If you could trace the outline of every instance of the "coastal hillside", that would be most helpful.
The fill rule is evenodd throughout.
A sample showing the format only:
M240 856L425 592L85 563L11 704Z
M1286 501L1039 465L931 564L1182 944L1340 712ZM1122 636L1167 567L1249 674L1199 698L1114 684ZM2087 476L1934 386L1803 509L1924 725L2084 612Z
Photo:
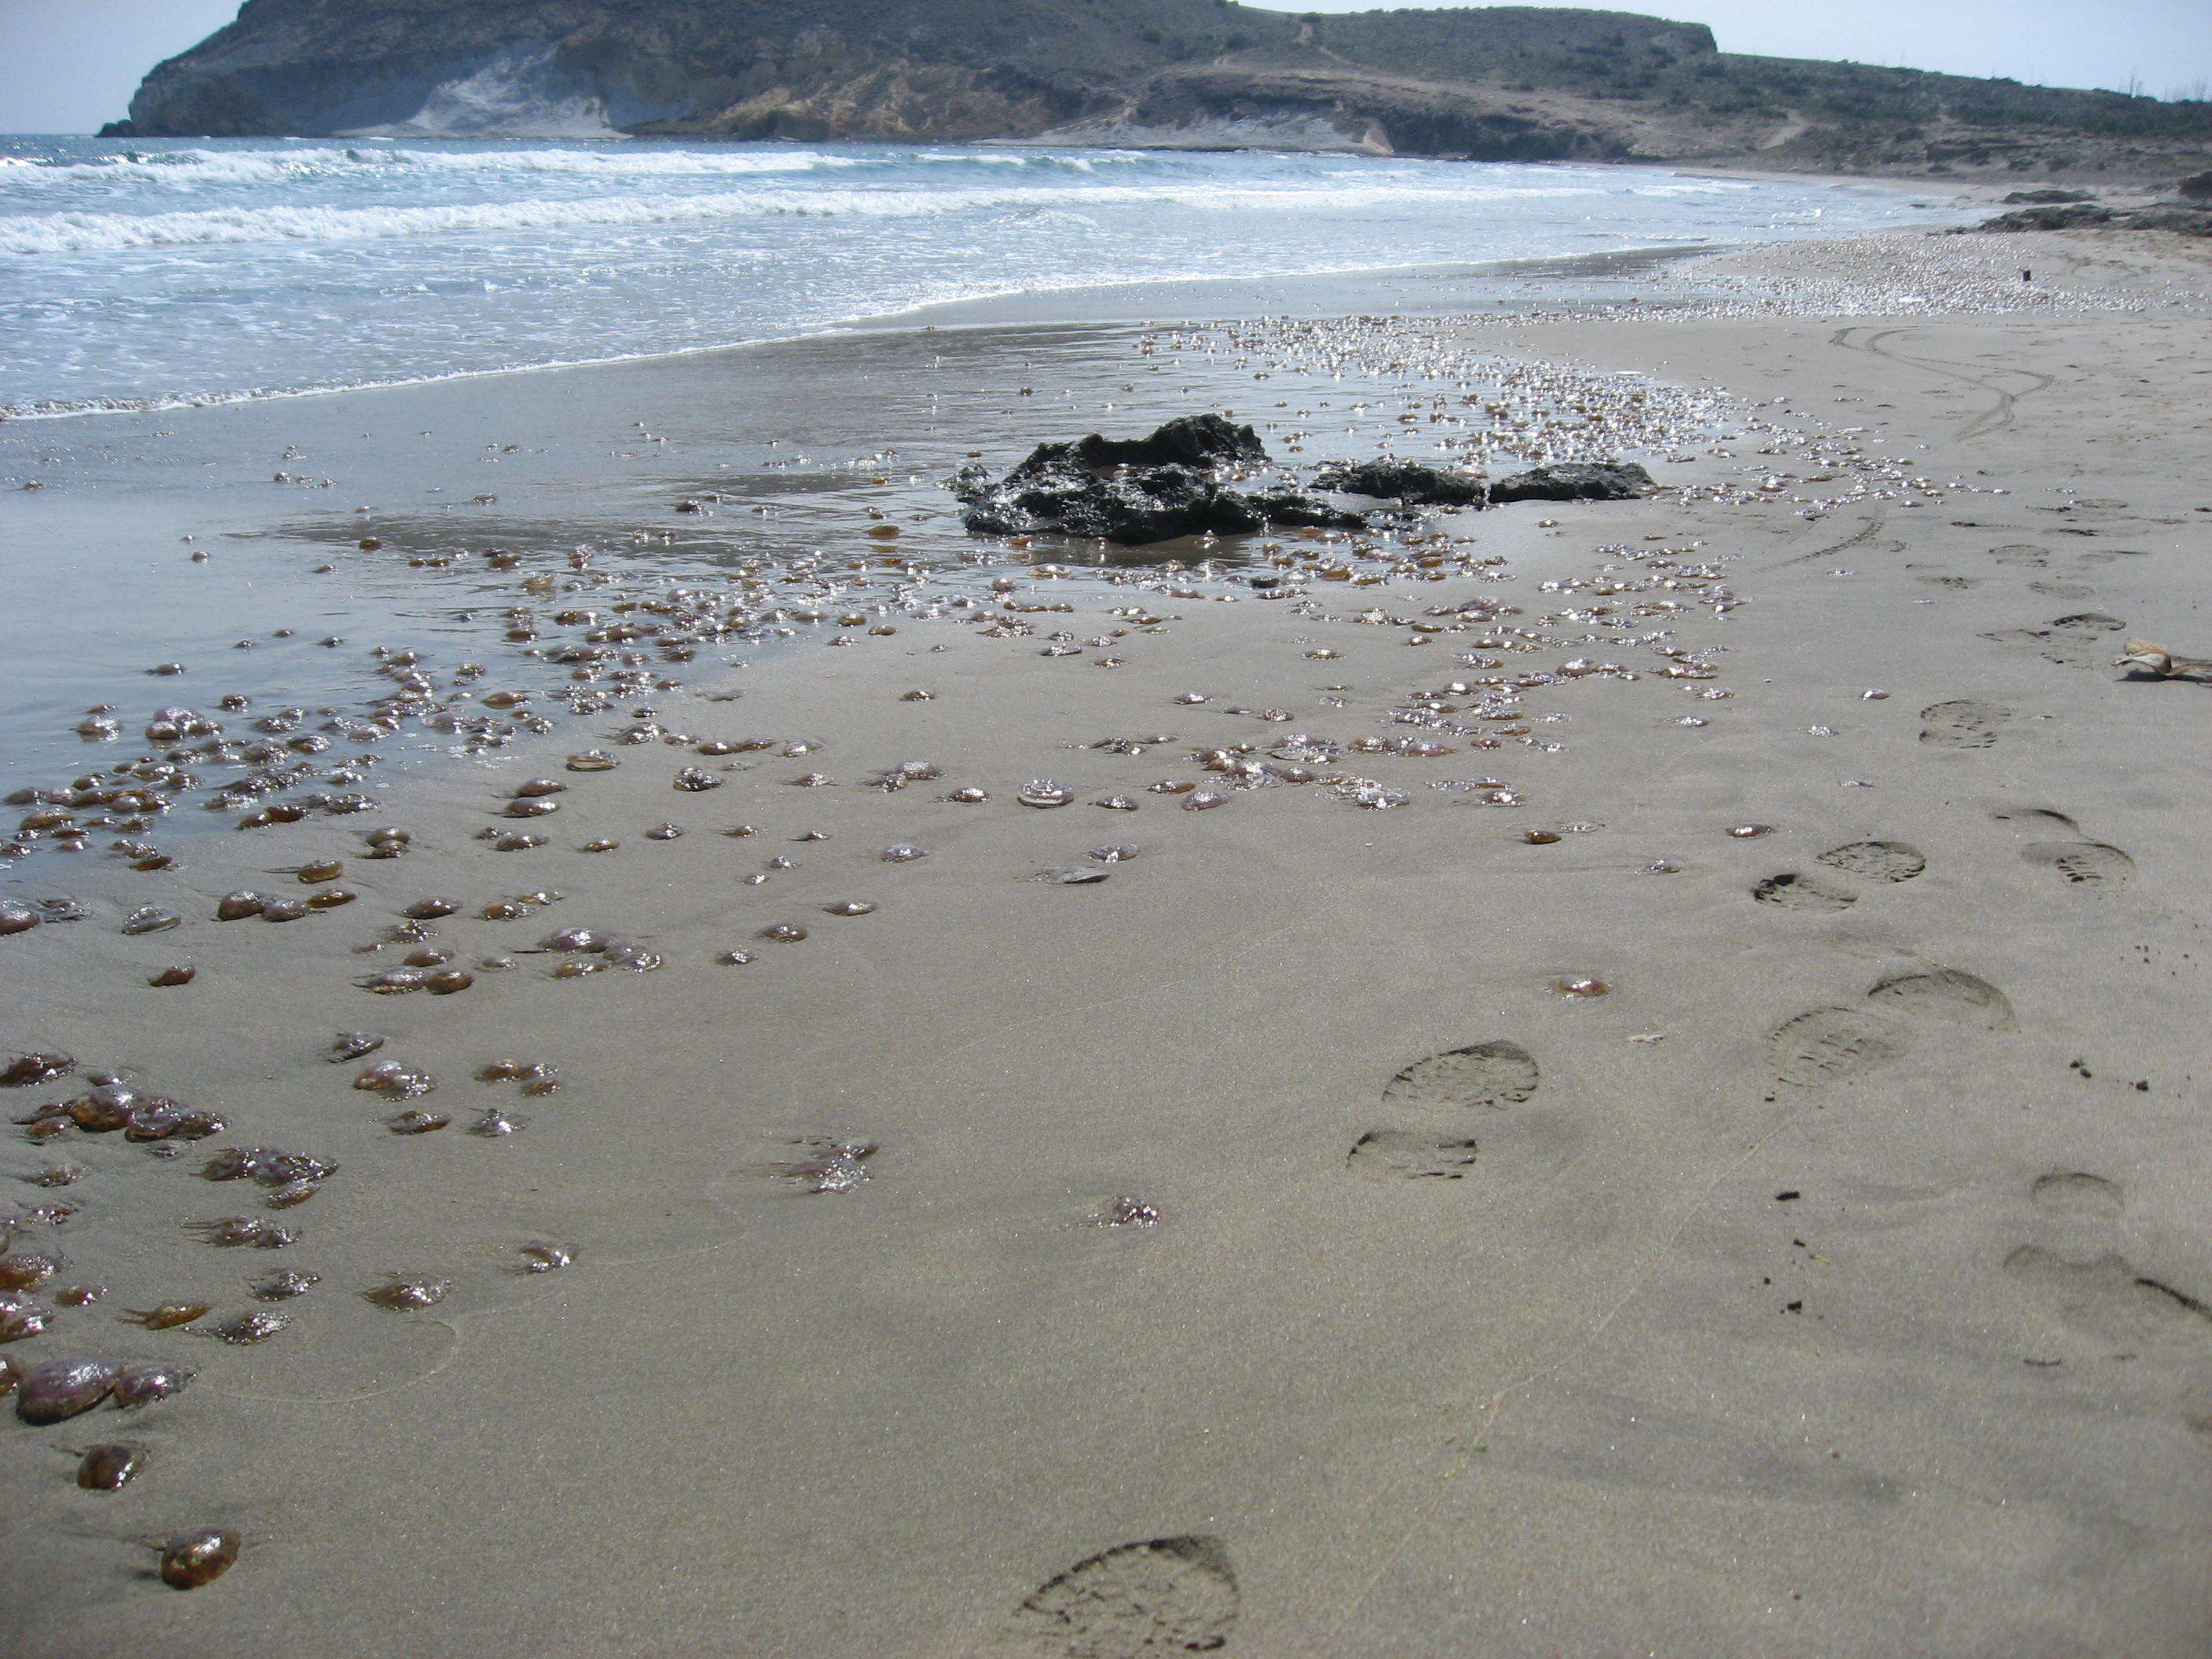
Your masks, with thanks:
M1206 148L1256 146L1503 160L1668 161L1911 175L2158 179L2212 161L2212 106L1869 66L1724 54L1705 27L1623 13L1507 7L1299 15L1213 0L248 0L236 22L151 72L111 136L687 137L761 139L1023 140Z

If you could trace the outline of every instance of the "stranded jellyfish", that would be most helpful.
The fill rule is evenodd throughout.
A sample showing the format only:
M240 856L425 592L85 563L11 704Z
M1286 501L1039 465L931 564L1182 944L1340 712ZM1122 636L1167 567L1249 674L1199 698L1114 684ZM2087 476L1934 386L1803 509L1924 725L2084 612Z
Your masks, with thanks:
M178 1590L202 1587L224 1574L235 1561L240 1547L239 1535L226 1528L209 1528L176 1534L163 1549L159 1571L163 1582Z

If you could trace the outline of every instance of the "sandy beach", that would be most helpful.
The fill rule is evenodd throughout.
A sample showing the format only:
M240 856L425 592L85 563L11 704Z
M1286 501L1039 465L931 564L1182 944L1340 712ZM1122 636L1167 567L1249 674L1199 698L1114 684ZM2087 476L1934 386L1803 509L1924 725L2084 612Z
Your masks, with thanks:
M684 629L743 602L761 640L589 665L602 706L408 765L374 811L190 837L160 871L40 850L0 877L0 896L79 897L89 915L0 938L0 1048L70 1055L76 1072L0 1095L15 1118L83 1093L94 1071L225 1115L228 1133L167 1158L111 1132L8 1140L9 1209L74 1206L13 1236L106 1295L0 1355L176 1361L198 1375L173 1400L0 1430L6 1656L1093 1659L1210 1650L1253 1659L2052 1659L2201 1654L2212 1618L2212 1246L2204 1106L2203 685L2114 667L2131 636L2212 658L2202 557L2212 529L2212 274L2180 239L1912 234L1670 264L1633 299L1455 317L1385 298L1331 319L973 330L795 348L765 386L738 353L177 415L196 459L161 467L155 418L60 434L18 532L112 510L170 549L148 583L234 582L254 618L191 642L189 702L212 708L216 639L283 625L310 660L315 568L395 620L466 603L544 652L628 620ZM1440 462L1486 430L1640 459L1662 487L1649 499L1434 512L1419 524L1170 549L1171 566L1080 547L968 545L941 479L972 450L1002 469L1039 439L1134 433L1200 410L1234 410L1285 464L1389 452ZM731 550L722 589L604 584L578 543L729 534L762 518L782 550ZM296 1209L195 1172L246 1146L341 1165ZM557 716L552 656L423 665L444 697L537 687L513 708ZM237 1566L189 1595L163 1588L147 1540L234 1528ZM148 1471L118 1493L80 1489L69 1453L119 1439L150 1449ZM359 896L288 926L213 919L225 894ZM836 454L816 495L753 514L781 456ZM363 989L426 951L474 981L452 995ZM284 1249L218 1248L186 1227L234 1216L301 1230ZM58 731L97 695L60 661L33 705ZM328 496L253 495L289 441ZM320 1276L307 1295L260 1304L246 1282L284 1267ZM538 946L574 927L640 948L626 961ZM253 1344L200 1334L257 1310L289 1322ZM213 1312L163 1331L114 1315L200 1301ZM136 732L56 773L135 755ZM334 1032L382 1042L332 1064ZM149 904L181 926L121 932Z

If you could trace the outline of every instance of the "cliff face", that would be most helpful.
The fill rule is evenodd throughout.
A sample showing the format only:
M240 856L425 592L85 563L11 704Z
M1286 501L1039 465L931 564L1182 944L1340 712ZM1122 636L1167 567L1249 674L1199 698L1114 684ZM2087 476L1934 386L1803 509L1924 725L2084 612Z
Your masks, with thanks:
M1892 70L1720 54L1704 27L1622 13L1503 7L1300 16L1216 0L248 0L236 22L150 74L113 136L649 136L942 140L1051 137L1063 142L1346 149L1492 160L1612 159L1738 161L1833 170L2152 173L2201 167L2212 155L2212 107Z
M1356 131L1366 146L1521 157L1620 153L1613 123L1511 115L1457 88L1415 91L1425 34L1442 30L1463 64L1541 75L1632 34L1637 57L1711 52L1706 32L1625 15L1521 9L1397 14L1344 35L1356 58L1297 17L1200 0L249 0L236 23L152 73L132 103L132 135L320 136L405 131L516 136L631 133L813 139L1029 137L1079 123L1109 124L1135 137L1197 134L1228 119L1296 131L1311 143ZM1409 144L1389 127L1419 129Z
M1231 9L1202 0L248 0L236 22L150 75L131 106L134 133L331 136L400 126L430 129L460 119L519 132L556 108L570 122L588 107L605 131L755 137L1027 136L1073 118L1107 112L1133 88L1186 52L1228 50ZM1290 20L1265 15L1273 37L1296 32Z

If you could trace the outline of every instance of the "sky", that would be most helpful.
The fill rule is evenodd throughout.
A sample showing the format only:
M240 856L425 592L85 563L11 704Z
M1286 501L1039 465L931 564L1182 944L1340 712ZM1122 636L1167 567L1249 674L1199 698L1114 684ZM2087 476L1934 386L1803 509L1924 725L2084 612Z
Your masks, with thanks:
M2046 84L2142 90L2156 96L2204 95L2212 78L2212 0L1617 0L1609 8L1709 24L1723 51L1774 56L1855 60ZM83 133L122 116L137 84L154 64L189 47L235 16L238 0L0 0L0 133ZM1304 0L1279 9L1343 12L1382 9L1377 0Z

